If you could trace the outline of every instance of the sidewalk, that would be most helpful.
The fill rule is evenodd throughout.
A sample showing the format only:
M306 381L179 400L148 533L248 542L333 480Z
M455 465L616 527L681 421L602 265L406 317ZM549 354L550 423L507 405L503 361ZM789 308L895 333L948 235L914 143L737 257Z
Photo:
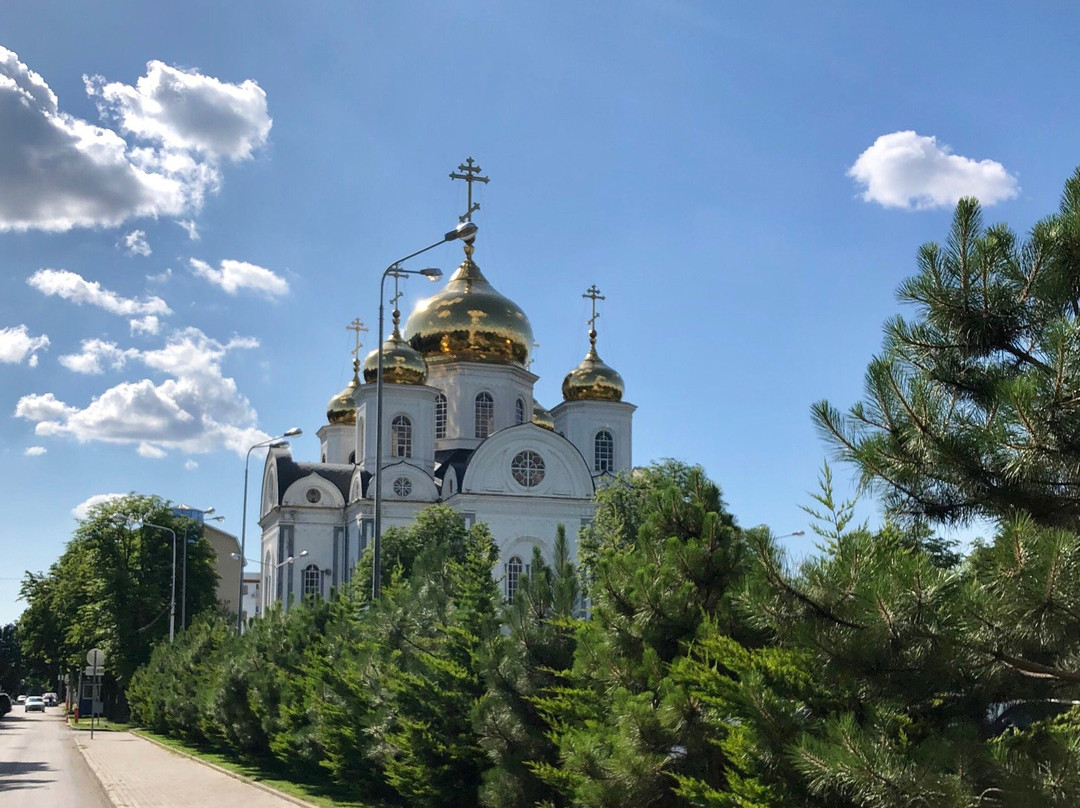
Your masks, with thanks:
M241 779L237 776L167 749L129 732L99 732L91 741L89 732L79 731L73 733L76 745L101 783L109 799L116 808L269 808L294 808L311 804Z

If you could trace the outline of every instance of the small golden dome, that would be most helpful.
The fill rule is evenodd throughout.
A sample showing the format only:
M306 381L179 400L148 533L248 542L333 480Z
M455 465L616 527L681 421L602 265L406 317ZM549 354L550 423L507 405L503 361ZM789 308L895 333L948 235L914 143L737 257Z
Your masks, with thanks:
M521 308L493 288L472 260L472 245L466 245L466 259L453 274L444 290L419 303L409 318L405 328L409 343L429 362L469 361L526 366L533 341L531 325Z
M382 355L384 383L421 385L426 382L428 371L427 365L423 357L403 340L397 327L383 344ZM365 383L376 383L378 376L378 351L373 350L365 358L363 372Z
M532 417L532 422L541 427L555 432L555 425L553 416L551 412L542 406L539 402L534 399Z
M621 401L625 388L621 375L601 360L595 349L595 330L589 333L593 342L586 356L579 365L566 376L562 385L563 398L567 401L590 400L613 401Z
M340 424L351 425L356 425L356 406L352 394L359 386L359 380L356 374L356 363L354 363L354 376L343 390L329 400L327 407L327 419L329 424L334 425Z

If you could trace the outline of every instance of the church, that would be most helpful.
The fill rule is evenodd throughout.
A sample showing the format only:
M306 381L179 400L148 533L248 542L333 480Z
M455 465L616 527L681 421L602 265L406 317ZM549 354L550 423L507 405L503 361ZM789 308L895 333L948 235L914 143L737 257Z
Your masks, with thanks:
M475 232L464 240L464 259L440 291L418 303L401 330L398 289L394 290L391 334L360 363L357 351L352 381L329 400L325 423L318 431L320 462L296 462L288 446L269 450L264 468L260 510L263 606L326 594L351 576L354 566L374 539L377 488L382 532L392 526L407 526L421 509L443 503L458 511L467 526L486 522L497 544L500 556L493 573L510 601L537 547L550 562L558 524L563 524L574 554L578 530L593 518L595 489L610 475L631 468L632 416L636 406L624 401L624 379L597 354L596 302L604 299L594 284L583 296L592 301L586 356L563 379L561 401L549 410L533 397L538 377L529 371L534 332L525 311L494 288L473 258L477 249ZM468 180L468 209L461 222L472 222L472 182L487 182L471 158L450 178ZM382 424L376 419L380 351L382 371ZM377 460L377 432L382 429L381 469ZM353 321L358 343L362 324Z

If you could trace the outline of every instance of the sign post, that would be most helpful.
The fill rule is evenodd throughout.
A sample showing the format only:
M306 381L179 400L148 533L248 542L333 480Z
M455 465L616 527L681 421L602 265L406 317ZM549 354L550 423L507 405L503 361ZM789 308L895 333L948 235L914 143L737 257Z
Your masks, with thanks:
M106 655L102 650L95 648L87 652L86 659L89 664L84 670L84 675L90 677L91 690L90 695L91 735L91 741L94 737L95 721L96 717L101 711L101 678Z

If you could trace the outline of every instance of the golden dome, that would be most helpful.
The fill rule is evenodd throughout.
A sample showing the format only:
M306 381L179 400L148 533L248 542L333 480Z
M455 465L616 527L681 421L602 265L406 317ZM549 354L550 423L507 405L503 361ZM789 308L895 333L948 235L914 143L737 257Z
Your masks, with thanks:
M354 362L354 376L343 390L329 400L327 407L327 419L329 424L334 425L340 424L351 425L356 425L356 406L352 394L359 386L359 380L356 372L358 363Z
M532 422L541 427L551 431L555 431L554 419L552 413L541 405L539 402L534 399L532 417Z
M493 288L472 260L472 245L466 245L466 259L458 268L442 291L418 304L405 325L409 343L429 362L470 361L525 366L533 343L533 335L530 323L521 308Z
M596 333L593 329L590 333L591 346L587 354L580 364L565 377L562 386L564 400L569 401L588 400L621 401L625 388L621 375L601 360L595 349L595 339Z
M394 316L395 323L393 331L382 346L382 355L384 383L421 385L426 382L428 371L424 358L406 342L402 338L397 326L399 312L395 311ZM363 372L365 382L372 383L378 379L378 351L374 350L365 357Z

